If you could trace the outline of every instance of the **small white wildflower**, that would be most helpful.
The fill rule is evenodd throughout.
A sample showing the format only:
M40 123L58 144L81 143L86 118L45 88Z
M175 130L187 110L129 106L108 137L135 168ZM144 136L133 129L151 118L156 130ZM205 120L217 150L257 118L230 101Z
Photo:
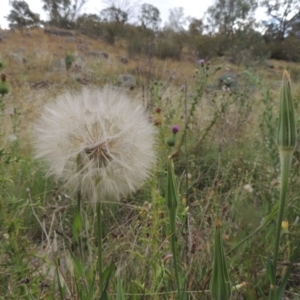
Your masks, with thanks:
M254 189L253 188L250 184L247 184L242 187L247 191L247 192L252 193Z
M61 96L53 103L47 104L35 127L36 147L36 158L42 158L49 166L49 174L65 181L68 186L75 192L80 191L89 195L93 202L98 196L102 198L112 196L118 198L137 189L148 176L154 159L154 128L147 120L143 107L125 95L109 87L105 87L101 90L84 90L78 94L67 93Z

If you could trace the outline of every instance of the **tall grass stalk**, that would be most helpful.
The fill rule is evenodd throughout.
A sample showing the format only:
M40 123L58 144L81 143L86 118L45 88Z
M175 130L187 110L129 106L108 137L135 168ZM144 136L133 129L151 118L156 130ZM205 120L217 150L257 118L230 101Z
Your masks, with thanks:
M100 295L102 295L103 291L104 284L103 283L103 272L102 253L102 227L101 208L101 201L99 201L98 200L96 209L97 219L97 235L98 257L97 261L99 278L100 290Z
M175 237L176 229L176 217L179 198L176 180L174 172L173 158L174 154L168 157L167 176L166 202L167 208L168 208L170 228L170 238L171 248L173 256L173 260L175 273L177 285L177 289L178 299L181 300L181 283L180 278L177 258L176 243L176 235Z
M276 275L279 250L280 236L284 211L289 180L292 159L296 143L297 137L296 124L293 101L291 93L290 78L288 72L284 71L280 94L280 104L278 132L277 139L279 150L281 169L281 174L280 176L281 180L280 201L276 228L273 260L269 268L270 272L270 280L271 282L269 300L281 299L276 287Z

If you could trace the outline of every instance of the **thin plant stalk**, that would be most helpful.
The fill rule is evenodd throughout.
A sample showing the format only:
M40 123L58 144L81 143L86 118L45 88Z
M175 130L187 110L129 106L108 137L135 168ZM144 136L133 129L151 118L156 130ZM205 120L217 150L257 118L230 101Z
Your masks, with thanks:
M176 180L174 172L173 157L176 153L168 157L167 178L166 201L167 206L169 214L170 230L171 234L170 235L171 251L172 249L174 267L177 284L178 299L181 300L181 284L178 266L176 246L176 241L175 237L176 229L176 216L179 199Z
M181 289L180 278L179 274L177 258L176 243L176 238L175 234L176 230L176 208L171 208L173 209L169 209L169 217L171 234L170 238L172 254L173 254L173 259L175 274L177 283L178 299L181 299L180 294L181 296Z
M279 244L281 229L282 225L283 215L286 199L286 195L288 187L289 177L291 166L292 159L293 155L293 152L287 151L281 151L280 155L281 167L281 184L280 199L278 217L277 222L275 239L274 256L273 261L274 259L274 270L276 270L278 256Z
M98 201L96 206L97 220L97 234L98 252L98 259L97 261L99 278L100 286L100 295L102 295L103 291L104 284L103 283L103 272L102 253L102 226L101 207L101 203L102 202Z
M82 192L78 191L77 196L77 210L75 218L79 218L80 226L77 231L76 236L77 234L77 240L79 248L80 258L80 262L83 263L83 253L82 240L81 235L82 237L80 230L81 232L82 223L81 206L81 193Z
M286 196L288 187L290 170L291 169L291 165L293 154L293 150L280 150L281 173L281 183L280 198L278 214L277 222L276 227L275 240L273 260L272 281L274 285L275 283L279 248L280 237L282 224L284 209L286 201ZM274 294L275 292L274 287L271 286L270 295L270 299L274 299Z

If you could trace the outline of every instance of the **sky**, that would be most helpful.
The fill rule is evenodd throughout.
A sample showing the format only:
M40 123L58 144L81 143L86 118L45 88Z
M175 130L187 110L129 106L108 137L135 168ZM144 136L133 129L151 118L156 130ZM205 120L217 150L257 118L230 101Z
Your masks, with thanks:
M162 21L162 26L168 19L169 13L169 9L177 7L184 7L184 12L186 17L190 16L202 19L204 13L207 9L213 2L213 0L200 1L184 0L142 0L138 3L142 4L145 3L151 4L159 9ZM88 0L87 4L82 8L82 13L96 13L100 11L108 5L103 4L101 0ZM5 18L9 13L12 7L9 4L9 0L0 0L1 4L0 13L0 27L4 29L4 28L8 28L8 24ZM29 6L32 11L40 14L41 19L45 20L47 16L42 9L42 0L25 0Z

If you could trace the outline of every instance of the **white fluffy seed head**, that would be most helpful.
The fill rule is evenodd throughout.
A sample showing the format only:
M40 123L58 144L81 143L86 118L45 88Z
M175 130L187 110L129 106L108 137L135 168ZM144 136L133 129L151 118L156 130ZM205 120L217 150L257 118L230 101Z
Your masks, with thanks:
M124 94L109 87L105 87L101 90L84 90L78 94L65 93L53 103L47 104L34 128L36 157L44 160L49 166L48 175L53 175L58 179L62 180L75 192L81 191L93 201L97 199L118 198L127 194L137 189L149 175L154 158L154 128L149 122L142 106L129 98Z

